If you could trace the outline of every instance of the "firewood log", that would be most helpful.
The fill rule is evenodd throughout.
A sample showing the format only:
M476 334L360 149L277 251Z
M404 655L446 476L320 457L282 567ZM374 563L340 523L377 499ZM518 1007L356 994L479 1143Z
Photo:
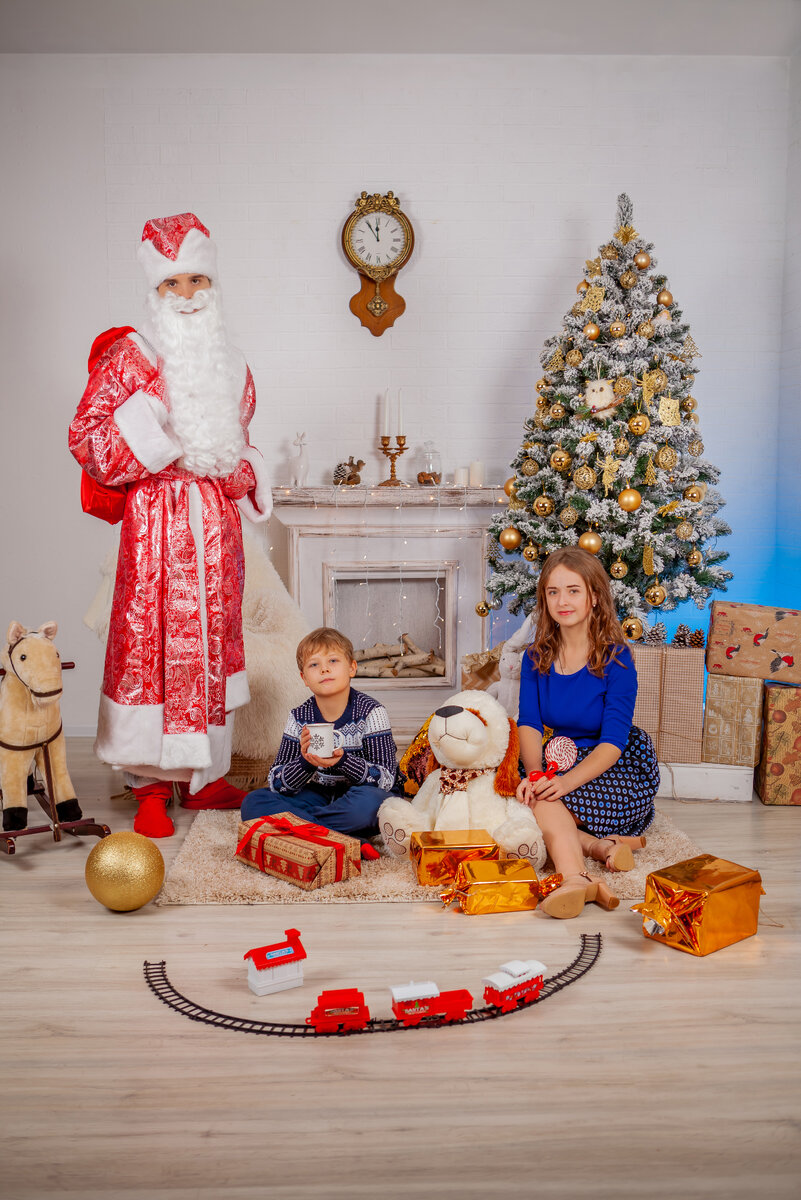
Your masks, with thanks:
M401 655L405 649L401 643L389 644L382 643L378 643L373 646L354 651L354 660L358 663L363 661L387 658L394 656Z

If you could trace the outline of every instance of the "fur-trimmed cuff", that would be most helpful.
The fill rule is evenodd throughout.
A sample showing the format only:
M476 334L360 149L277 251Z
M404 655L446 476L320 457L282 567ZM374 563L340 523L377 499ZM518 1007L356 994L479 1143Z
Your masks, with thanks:
M242 456L252 467L256 481L256 486L247 495L236 502L242 514L254 523L266 521L271 515L273 506L271 486L265 462L260 452L254 446L246 446Z
M151 474L157 474L181 455L182 451L179 443L166 433L157 417L156 406L159 402L141 389L132 394L114 413L114 419L131 452Z

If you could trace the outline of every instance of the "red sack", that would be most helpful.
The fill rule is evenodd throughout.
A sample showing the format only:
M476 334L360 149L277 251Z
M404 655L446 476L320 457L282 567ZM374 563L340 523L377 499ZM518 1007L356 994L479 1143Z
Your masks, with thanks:
M82 469L80 495L82 508L85 513L95 516L113 525L121 521L124 513L127 494L127 485L109 486L95 480ZM88 369L90 373L102 355L119 339L134 331L134 327L113 327L100 334L93 342L88 359Z

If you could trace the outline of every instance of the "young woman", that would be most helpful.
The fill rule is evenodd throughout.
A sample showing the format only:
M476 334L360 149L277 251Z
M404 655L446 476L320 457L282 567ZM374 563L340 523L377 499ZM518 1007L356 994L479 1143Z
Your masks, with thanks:
M632 724L637 688L636 670L615 612L607 575L595 557L579 548L566 548L548 555L538 582L536 636L523 655L518 723L525 776L517 791L517 798L532 807L556 870L565 880L539 907L551 916L565 918L578 915L586 902L593 901L608 909L620 903L604 883L591 880L584 870L584 855L604 863L609 870L629 870L635 865L632 851L645 845L644 833L654 818L654 797L659 787L659 768L649 735ZM543 769L543 731L547 727L574 740L579 749L575 767L551 779L528 780L529 773Z

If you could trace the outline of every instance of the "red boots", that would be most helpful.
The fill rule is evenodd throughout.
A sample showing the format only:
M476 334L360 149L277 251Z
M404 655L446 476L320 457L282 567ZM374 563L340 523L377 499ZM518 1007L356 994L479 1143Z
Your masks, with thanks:
M138 808L134 820L134 831L151 838L170 837L174 832L174 825L166 813L167 803L171 800L173 787L171 782L157 781L139 788L131 789L138 803Z
M181 796L181 807L192 810L220 810L239 809L247 793L231 785L224 778L220 778L207 784L194 795L190 795L188 783L178 783Z

